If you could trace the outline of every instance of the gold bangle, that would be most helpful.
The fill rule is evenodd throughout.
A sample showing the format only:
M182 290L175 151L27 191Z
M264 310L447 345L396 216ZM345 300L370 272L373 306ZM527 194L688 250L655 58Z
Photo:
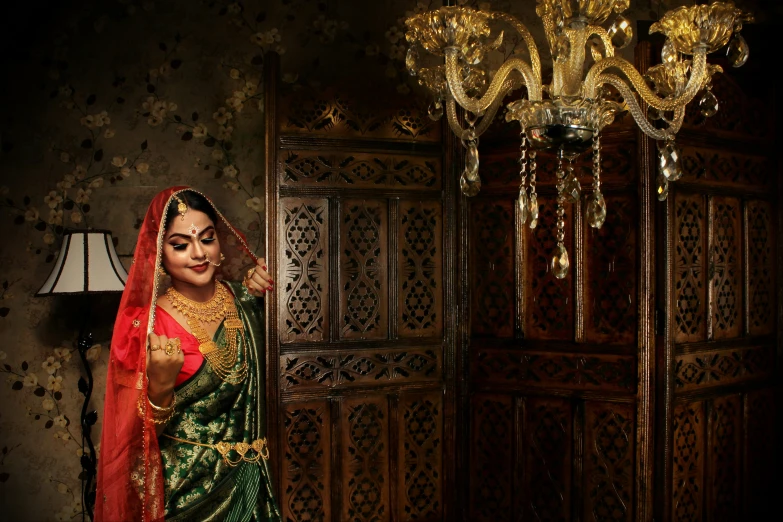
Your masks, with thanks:
M153 423L159 425L166 424L173 416L175 412L176 398L176 394L174 394L171 405L168 407L161 407L154 404L147 398L146 402L150 407L151 412L150 419ZM137 403L138 414L140 418L144 419L144 408L142 402L145 394L140 394Z

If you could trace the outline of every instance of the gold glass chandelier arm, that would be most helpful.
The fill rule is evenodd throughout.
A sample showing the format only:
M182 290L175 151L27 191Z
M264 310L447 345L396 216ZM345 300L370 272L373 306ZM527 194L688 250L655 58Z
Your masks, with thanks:
M526 45L530 56L530 64L532 69L539 84L541 83L541 65L539 53L535 41L527 28L515 18L507 13L499 12L493 12L491 16L494 19L502 21L513 27L519 33Z
M451 129L459 139L464 140L469 137L469 129L462 128L457 118L456 109L456 103L453 97L449 96L446 102L446 106L447 120ZM498 109L506 95L504 94L497 97L490 106L474 131L477 137L483 134L492 122ZM512 88L513 82L509 80L504 85L501 91L506 93Z
M565 65L563 90L555 89L555 93L573 96L578 96L582 85L586 45L589 34L586 26L574 29L568 28L565 31L571 45L569 56ZM556 61L555 66L558 66Z
M485 94L479 99L470 98L464 90L460 76L459 51L455 48L447 48L446 53L446 77L449 89L457 103L465 109L475 114L482 114L493 103L498 96L504 96L506 92L504 85L509 75L514 71L521 73L528 90L528 98L532 101L541 101L541 84L537 81L534 73L530 66L520 59L516 58L509 59L499 68Z
M697 49L693 56L691 71L687 86L682 94L678 96L664 99L660 97L650 89L640 73L627 61L618 57L607 58L596 63L592 66L585 79L585 96L592 99L596 97L597 89L600 84L599 78L609 76L601 74L607 69L615 67L621 70L631 83L634 88L647 103L660 110L667 111L674 110L680 106L685 105L692 100L701 88L706 72L706 49Z
M600 26L594 26L592 25L587 27L587 37L588 39L594 35L599 37L603 45L604 49L604 58L610 58L614 56L614 47L608 35L607 30Z
M647 119L645 114L640 107L632 90L622 79L615 75L605 74L598 78L601 84L609 84L616 88L620 93L632 116L642 131L647 135L656 140L664 140L674 135L679 128L676 131L670 128L664 129L656 129Z

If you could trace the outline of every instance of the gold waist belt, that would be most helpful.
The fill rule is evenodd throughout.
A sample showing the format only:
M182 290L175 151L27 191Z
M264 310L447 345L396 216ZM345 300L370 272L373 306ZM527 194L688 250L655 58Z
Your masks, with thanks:
M178 438L163 433L163 436L178 442L198 446L210 448L218 451L224 460L229 466L234 467L242 462L257 463L260 459L269 460L269 453L266 438L256 439L250 443L240 442L231 443L223 441L213 444L209 444L196 442ZM240 457L235 460L231 460L228 455L233 449Z

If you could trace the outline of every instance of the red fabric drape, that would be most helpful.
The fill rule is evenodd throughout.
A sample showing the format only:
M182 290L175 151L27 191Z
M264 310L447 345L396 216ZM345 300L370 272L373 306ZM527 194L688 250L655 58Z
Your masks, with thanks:
M155 426L151 421L146 401L139 401L140 396L146 397L148 382L146 375L146 349L148 332L153 331L155 318L154 300L160 292L158 270L161 265L161 251L166 208L174 195L189 187L171 187L156 195L149 207L141 227L133 261L122 297L112 337L106 388L103 423L99 460L95 515L96 522L119 522L134 521L155 522L164 520L164 500L161 462ZM230 257L230 243L234 243L234 254L246 254L248 263L255 263L256 259L247 246L245 238L215 209L221 222L216 224L222 250ZM226 241L231 235L237 241ZM144 419L139 415L139 402Z

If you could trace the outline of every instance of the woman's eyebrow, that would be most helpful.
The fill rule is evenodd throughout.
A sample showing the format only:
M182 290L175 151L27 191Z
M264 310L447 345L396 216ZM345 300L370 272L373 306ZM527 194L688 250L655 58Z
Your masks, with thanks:
M186 234L177 233L173 233L166 239L169 240L178 237L190 240L192 237L192 235ZM214 231L215 227L211 225L210 225L200 232L199 235L200 236L210 231Z

